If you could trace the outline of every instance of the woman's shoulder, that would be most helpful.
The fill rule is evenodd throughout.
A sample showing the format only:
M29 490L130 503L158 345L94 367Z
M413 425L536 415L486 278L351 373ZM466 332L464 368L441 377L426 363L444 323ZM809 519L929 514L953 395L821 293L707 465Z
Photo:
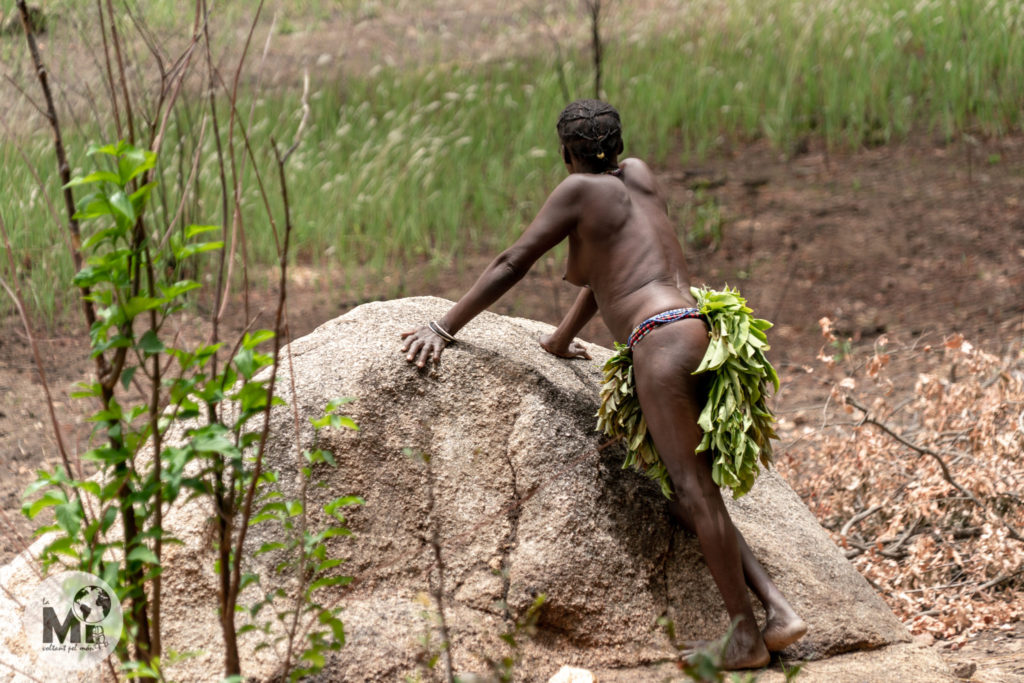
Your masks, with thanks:
M642 159L631 157L620 162L620 169L622 169L623 175L640 184L653 186L655 178L652 170Z
M620 167L626 170L645 172L649 174L652 174L650 167L641 159L634 157L630 157L620 161Z

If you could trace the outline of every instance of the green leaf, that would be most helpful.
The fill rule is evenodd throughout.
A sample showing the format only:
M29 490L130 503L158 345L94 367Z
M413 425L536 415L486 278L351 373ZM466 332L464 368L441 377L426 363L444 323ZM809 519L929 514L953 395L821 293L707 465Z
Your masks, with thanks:
M254 556L256 556L269 552L276 550L283 549L287 547L285 543L279 542L269 542L262 544L260 548L254 552Z
M212 424L194 431L190 445L196 452L226 453L233 453L237 451L232 440L229 439L229 431L225 426L218 424Z
M127 390L135 373L138 369L138 366L131 365L124 368L121 375L120 381L124 389Z
M325 560L316 567L316 572L323 572L328 570L343 563L343 560L334 558L336 559Z
M126 559L130 562L135 561L156 565L159 564L159 560L153 550L144 545L137 545L129 552Z
M175 299L186 293L195 289L201 288L201 284L195 281L186 279L177 282L171 285L161 286L160 288L164 298L168 301Z
M333 586L343 586L352 582L352 577L344 576L323 577L311 583L307 589L306 594L310 595L317 590L321 588Z
M111 505L105 509L102 520L101 529L104 534L109 530L116 520L118 510L115 505Z
M164 301L153 297L141 296L136 296L129 299L123 308L124 314L126 321L132 320L141 313L153 309L158 308Z
M91 266L84 266L73 278L72 283L79 288L93 287L98 283L106 280L108 276L108 272L104 269L98 269Z
M250 379L255 371L254 355L251 348L242 348L235 356L233 360L236 367L244 379Z
M282 502L275 501L275 502L268 503L262 506L258 511L262 514L268 514L277 511L287 514L288 510L287 506Z
M216 225L189 225L185 231L185 236L186 240L200 234L203 234L208 232L220 230L220 226Z
M240 408L243 413L249 413L262 410L267 405L267 389L262 382L246 382L242 387L232 398L240 403Z
M202 253L219 250L223 247L223 241L213 241L201 243L185 245L179 249L175 250L175 256L180 262L192 256Z
M264 329L250 333L246 333L243 337L242 348L249 349L253 349L260 344L273 339L275 335L273 331Z
M352 397L339 397L330 400L325 408L325 413L332 413L341 406L355 401L356 399Z
M123 217L128 224L134 224L136 220L136 215L131 202L123 190L119 190L110 195L109 199L110 207L118 214Z
M330 425L336 429L347 428L352 430L359 431L357 423L349 417L340 415L334 415L330 416Z
M154 330L148 329L138 341L137 345L142 351L148 355L153 355L163 352L166 348Z
M333 515L339 508L351 505L361 505L365 504L365 500L362 497L349 495L351 496L342 496L326 504L323 509L325 513Z
M66 189L87 184L103 182L110 182L115 184L119 184L119 177L112 172L99 170L87 175L74 178L62 188Z
M259 574L248 572L243 574L240 578L239 591L243 590L249 585L254 584L258 584L260 580Z
M82 509L80 504L77 499L57 505L54 509L55 516L58 524L70 537L77 537L83 518Z
M91 480L87 480L83 481L76 481L72 482L73 486L94 496L99 497L101 492L101 488L98 482Z
M121 149L120 157L118 161L118 167L122 186L126 185L135 177L155 166L156 160L156 154L151 151L135 147L126 143Z
M86 153L89 156L93 156L97 154L102 154L112 156L117 156L121 154L126 144L122 140L121 142L103 145L99 145L95 143L91 143L87 148Z
M142 215L144 209L152 190L157 184L156 182L149 182L140 187L129 196L132 205L136 215Z
M76 559L81 557L75 547L75 540L68 536L64 536L55 540L44 548L43 554L61 554Z
M42 497L30 503L23 504L22 512L30 519L34 519L42 509L66 503L68 499L65 493L59 489L55 489L46 492Z

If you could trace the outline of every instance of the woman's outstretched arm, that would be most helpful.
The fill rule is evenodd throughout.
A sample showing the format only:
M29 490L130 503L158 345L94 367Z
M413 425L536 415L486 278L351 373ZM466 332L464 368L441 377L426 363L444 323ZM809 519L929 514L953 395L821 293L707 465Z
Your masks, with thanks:
M572 306L554 332L548 335L542 336L539 341L541 346L548 352L560 357L590 359L591 357L584 347L573 341L583 327L594 315L598 310L598 306L592 290L588 287L583 287Z
M577 223L582 205L586 181L579 175L574 174L565 179L551 194L535 218L516 242L493 260L466 294L435 324L451 337L473 318L495 302L527 273L537 259L568 236ZM429 359L437 363L447 343L444 337L427 326L401 333L405 343L403 347L407 360L422 368Z

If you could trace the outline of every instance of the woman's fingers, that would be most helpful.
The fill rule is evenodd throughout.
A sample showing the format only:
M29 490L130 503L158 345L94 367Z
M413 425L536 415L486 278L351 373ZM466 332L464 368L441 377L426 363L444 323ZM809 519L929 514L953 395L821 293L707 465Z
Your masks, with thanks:
M575 342L572 342L569 347L570 357L591 360L592 358L588 351L582 345Z
M445 342L426 326L416 329L402 332L401 336L405 341L402 347L402 352L406 354L406 360L422 369L430 360L435 364L440 363L440 358L445 347Z
M428 359L429 359L431 350L429 343L423 343L420 348L420 351L416 363L417 367L421 368L425 366Z
M422 340L416 338L412 338L407 341L402 350L407 353L406 360L412 362L416 357L423 344Z
M552 335L542 335L539 339L540 346L546 351L561 358L572 359L576 358L590 360L592 358L586 348L574 341L569 344L565 349L559 349L551 345L551 341Z

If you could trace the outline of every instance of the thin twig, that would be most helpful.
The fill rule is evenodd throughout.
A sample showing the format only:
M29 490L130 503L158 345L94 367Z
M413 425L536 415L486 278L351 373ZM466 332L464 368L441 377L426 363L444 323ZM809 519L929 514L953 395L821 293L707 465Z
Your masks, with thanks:
M169 221L167 228L158 245L158 249L162 250L166 245L174 228L177 224L183 213L185 204L189 194L189 190L193 183L197 173L202 153L202 146L205 135L207 121L207 117L204 115L201 125L192 166L186 183L182 186L183 190L181 199L178 205L176 212L171 221Z
M603 45L600 30L600 26L602 7L602 0L583 0L590 14L591 26L591 38L592 56L594 71L594 99L601 99L602 70L603 60Z
M562 46L557 34L547 21L542 9L538 8L534 8L530 11L545 29L554 47L555 53L555 66L560 88L565 102L569 102L573 99L567 82L565 70L565 60Z
M18 597L9 590L6 585L0 583L0 588L6 596L22 610L24 610L25 606Z
M243 49L236 66L230 97L231 111L228 123L228 159L231 167L233 196L232 240L228 260L229 280L235 252L240 241L242 253L242 285L243 309L245 317L249 318L249 292L247 242L241 203L241 169L236 160L234 130L238 116L236 106L238 98L238 89L243 65L246 60L258 20L261 16L265 0L259 0L244 43ZM223 307L217 315L223 315Z
M303 84L303 90L301 98L302 115L293 140L293 143L281 157L281 163L286 163L291 155L299 145L310 115L310 108L308 100L310 81L308 69L304 71Z
M18 0L17 5L20 12L33 63L46 103L46 116L54 136L54 145L63 192L68 229L71 235L71 252L76 272L82 269L81 238L72 188L67 185L71 180L71 168L68 162L54 102L49 84L48 72L41 58L31 26L28 9L25 0ZM82 288L81 302L88 326L92 327L96 320L95 308L89 298L89 288ZM96 360L100 376L106 371L106 361L103 354L97 354Z
M103 47L106 82L105 83L107 90L118 138L123 139L124 135L114 78L113 79L112 62L107 35L106 22L101 0L95 0L96 10L98 16Z
M46 110L37 103L26 91L21 88L21 86L8 75L5 75L5 80L12 85L39 114L45 118L48 118L48 114Z
M1007 574L1003 574L981 585L976 589L975 593L982 592L1013 579L1020 575L1024 574L1024 569L1018 569L1017 571Z
M922 455L926 455L932 458L939 466L942 473L943 479L985 512L989 514L989 508L970 491L954 480L947 464L939 454L932 450L914 443L906 439L887 425L877 420L871 416L868 409L848 395L845 399L845 403L863 412L862 424L871 424L898 442ZM1024 544L1024 536L1002 518L995 515L1002 523L1006 529L1009 537Z
M270 418L279 367L284 327L284 316L286 304L288 254L293 226L292 222L285 164L287 159L281 155L276 143L272 137L271 141L276 158L285 225L283 242L279 254L279 284L277 308L275 317L272 362L266 390L266 405L256 453L249 482L245 492L234 555L236 559L233 566L225 602L226 613L233 624L235 607L241 583L241 559L251 516L256 489L261 479L263 461L270 429ZM227 670L229 675L238 671ZM262 9L263 4L261 0L258 10ZM236 101L232 99L233 112ZM232 113L232 122L236 116Z
M301 605L309 578L307 570L308 564L306 551L300 543L300 559L296 566L296 574L298 585L296 592L296 602L292 615L292 622L288 632L283 671L286 675L290 671L300 616L302 612ZM287 310L285 311L285 337L287 341L286 352L289 370L290 400L292 411L297 466L301 472L305 466L302 453L297 389L296 385L290 331L287 325ZM305 537L307 529L307 501L309 477L303 475L300 486L299 498L301 505L301 511L299 516L297 534L300 539Z
M17 310L30 345L36 370L43 390L48 412L57 443L58 451L69 479L74 480L75 476L63 437L63 432L56 414L54 403L39 350L17 281L15 281L13 289L0 277L0 284L12 300ZM10 263L11 272L15 273L13 253L4 221L0 215L0 230ZM93 512L87 498L84 501L79 489L76 489L76 496L81 504L86 527ZM82 476L81 462L78 460L78 478Z
M882 505L876 505L857 514L852 517L844 524L839 533L841 537L847 536L851 528L858 523L863 520L882 509Z
M885 547L885 551L894 554L900 553L903 545L913 536L915 531L923 518L919 516L904 532L902 536L892 543Z
M110 22L110 35L119 72L118 81L122 89L128 133L128 141L134 145L136 140L135 128L132 101L129 92L125 64L121 47L121 42L113 9L112 0L106 0L108 15Z
M13 672L20 675L24 676L29 679L38 683L43 683L42 680L0 659L0 664L6 667Z

